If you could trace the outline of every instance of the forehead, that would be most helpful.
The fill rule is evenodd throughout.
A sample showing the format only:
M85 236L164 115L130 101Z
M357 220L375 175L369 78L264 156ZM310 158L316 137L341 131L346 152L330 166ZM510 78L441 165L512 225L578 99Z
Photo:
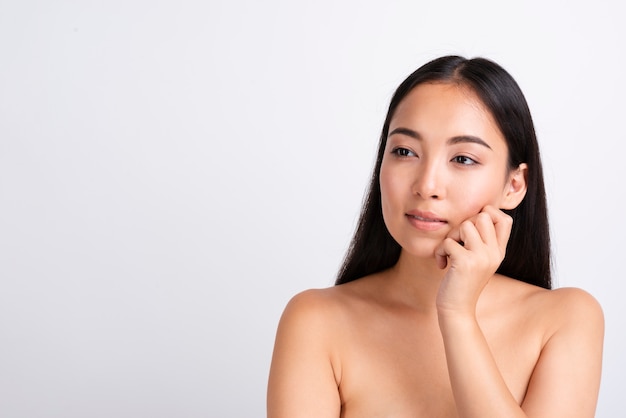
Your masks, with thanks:
M499 142L506 147L505 141L491 113L473 90L468 87L454 83L423 83L412 89L399 104L390 122L389 132L398 127L408 128L416 131L426 138L448 138L461 135L471 135L480 137L491 145L495 145Z

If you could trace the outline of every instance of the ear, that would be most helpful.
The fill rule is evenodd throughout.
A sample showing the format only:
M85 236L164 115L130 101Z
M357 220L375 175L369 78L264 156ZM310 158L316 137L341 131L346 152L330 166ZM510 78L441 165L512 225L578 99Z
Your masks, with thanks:
M526 163L521 163L518 168L511 171L503 195L500 208L509 210L514 209L521 203L527 191L527 179L528 167Z

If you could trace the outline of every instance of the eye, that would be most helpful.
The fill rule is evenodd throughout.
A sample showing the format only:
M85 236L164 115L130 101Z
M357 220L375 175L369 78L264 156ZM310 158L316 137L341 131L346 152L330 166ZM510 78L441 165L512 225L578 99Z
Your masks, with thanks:
M394 154L400 157L413 157L417 155L414 152L407 148L399 147L397 147L392 150L392 154Z
M452 161L461 165L473 165L478 164L475 160L467 156L463 155L460 155L453 158Z

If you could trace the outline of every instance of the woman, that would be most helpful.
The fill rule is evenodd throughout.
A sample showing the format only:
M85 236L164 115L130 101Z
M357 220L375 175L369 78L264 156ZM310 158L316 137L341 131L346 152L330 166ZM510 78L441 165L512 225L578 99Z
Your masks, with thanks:
M604 322L601 308L593 297L580 289L564 288L551 290L548 222L541 164L530 111L517 84L503 68L488 60L450 56L433 60L410 75L395 92L383 127L377 161L356 234L334 288L309 290L295 296L285 309L278 328L268 387L268 418L329 417L594 417L600 381Z

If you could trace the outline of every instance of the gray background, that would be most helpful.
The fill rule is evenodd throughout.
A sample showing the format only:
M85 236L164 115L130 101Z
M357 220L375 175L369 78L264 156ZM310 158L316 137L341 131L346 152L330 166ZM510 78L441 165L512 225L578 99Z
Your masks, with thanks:
M613 417L621 415L626 352L623 254L626 165L624 157L626 64L624 13L619 1L532 1L514 5L498 1L451 2L324 0L315 2L267 1L0 1L0 417L264 417L265 389L275 329L285 303L299 290L331 285L355 225L388 101L396 85L419 65L442 54L483 55L500 62L519 81L533 111L544 159L551 214L557 285L584 287L603 304L607 323L604 374L597 416Z

